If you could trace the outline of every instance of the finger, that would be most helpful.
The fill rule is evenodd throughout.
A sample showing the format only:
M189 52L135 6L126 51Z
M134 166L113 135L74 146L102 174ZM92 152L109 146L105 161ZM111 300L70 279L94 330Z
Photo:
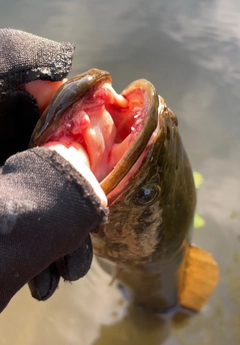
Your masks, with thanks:
M60 275L67 281L73 281L77 280L86 275L91 266L93 254L92 247L91 239L89 235L88 236L78 249L72 253L63 257L56 262L56 265Z
M95 193L101 201L102 206L107 207L107 198L100 185L96 178L92 172L89 167L89 158L86 152L80 143L74 142L70 145L72 146L67 147L61 143L57 142L49 142L43 146L56 151L63 157L71 163L74 167L89 183L92 187Z
M47 268L35 277L28 283L32 296L36 299L40 301L44 301L51 297L57 288L59 283L60 277L56 266L54 262Z
M1 47L0 54L0 77L2 77L0 88L8 89L10 85L20 85L37 79L57 81L61 80L67 76L71 68L74 50L74 44L67 42L60 43L25 32L19 30L9 29L0 29L0 36Z
M43 80L37 80L29 83L25 85L25 90L32 96L36 99L41 114L43 113L50 101L55 94L58 89L67 79L62 80L64 81L57 81L55 82Z

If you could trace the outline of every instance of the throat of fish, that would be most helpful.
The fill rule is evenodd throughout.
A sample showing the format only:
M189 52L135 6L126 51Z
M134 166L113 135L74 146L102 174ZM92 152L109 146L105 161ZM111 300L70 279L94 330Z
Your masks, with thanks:
M141 163L144 156L144 152L158 124L158 96L152 84L145 80L139 80L133 83L120 94L117 94L113 88L110 81L101 79L97 82L82 95L74 100L64 111L51 132L45 139L44 145L51 142L59 142L68 147L74 143L81 145L81 149L84 149L89 159L91 170L99 182L106 195L111 199L111 191L114 190L114 194L118 194L122 187L136 171Z

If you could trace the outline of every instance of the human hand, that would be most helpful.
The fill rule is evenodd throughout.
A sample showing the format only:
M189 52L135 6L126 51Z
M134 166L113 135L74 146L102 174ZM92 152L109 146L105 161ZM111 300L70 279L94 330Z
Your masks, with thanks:
M91 240L88 234L91 229L106 219L106 198L94 176L90 171L88 159L83 148L74 146L67 148L58 143L50 143L49 148L56 151L71 163L80 174L76 176L75 171L69 172L72 168L61 159L46 149L32 149L17 155L7 161L2 170L5 189L14 181L14 187L17 191L13 200L7 200L7 193L3 202L17 203L19 190L26 194L33 175L36 183L29 191L34 195L30 196L39 207L29 216L25 211L25 228L21 227L21 239L26 247L22 248L13 232L9 236L10 246L16 251L17 263L5 254L6 266L5 274L12 287L12 291L7 293L6 302L3 297L3 307L17 290L25 283L30 280L29 284L33 297L43 301L52 295L58 285L60 275L67 280L75 280L86 274L91 264L92 256ZM0 160L3 164L7 158L16 152L26 150L33 129L41 113L68 73L71 66L74 47L69 43L58 43L16 30L4 29L0 31L0 141L2 149L0 155ZM20 171L10 179L12 171L9 167L12 163ZM10 272L15 270L20 274L19 280L13 281ZM57 182L65 178L66 182L61 190ZM66 200L75 200L77 204L72 205L66 204ZM27 272L26 268L26 259L32 264ZM52 179L48 179L48 174L55 176L56 184ZM31 229L29 224L33 224L35 218L36 229ZM80 187L81 192L75 191L74 184ZM46 203L50 209L43 209L42 204ZM84 220L82 224L81 212L84 212ZM53 250L45 251L51 244ZM28 159L33 153L35 158ZM0 280L7 278L0 275ZM78 196L71 197L76 192ZM19 219L23 216L20 211ZM42 189L42 194L37 193ZM33 220L28 223L29 218ZM45 256L43 261L41 256Z
M100 200L102 206L107 207L107 199L99 183L94 175L90 169L90 165L89 158L83 146L78 143L74 143L69 147L67 147L62 144L58 142L49 142L43 146L46 147L57 152L69 162L73 165L76 170L86 179L93 188L95 193Z
M3 161L12 154L27 148L30 136L41 113L43 113L49 102L59 88L65 81L71 66L74 48L71 43L58 43L17 30L1 29L0 34L1 41L0 48L0 78L2 78L2 84L0 84L0 124L0 143L5 138L4 142L2 146L6 150L1 150L0 157L0 162ZM67 148L59 142L44 146L57 151L77 169L93 187L95 192L99 197L103 206L107 206L107 199L95 177L89 168L88 156L80 145ZM1 135L1 128L6 133ZM13 103L10 107L10 102Z
M73 44L69 43L59 43L29 34L21 31L9 29L1 29L0 32L0 134L0 142L2 149L0 153L0 164L3 164L6 159L11 155L17 152L27 149L29 140L32 132L39 118L40 114L58 87L62 84L63 80L67 75L71 67L74 50ZM31 94L36 95L41 90L41 96L39 96L39 102L40 110L35 98L30 96L28 92L29 86L32 90ZM35 85L30 82L34 81Z

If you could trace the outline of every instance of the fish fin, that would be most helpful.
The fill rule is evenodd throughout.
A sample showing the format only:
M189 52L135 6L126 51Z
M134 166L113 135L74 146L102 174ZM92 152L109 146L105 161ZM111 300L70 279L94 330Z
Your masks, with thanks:
M119 273L122 269L122 266L121 268L118 264L115 269L115 271L109 284L109 286L112 286L113 284L117 279Z
M186 258L181 269L183 269L181 282L179 294L179 304L183 307L194 311L198 311L206 304L208 299L214 290L219 280L219 266L210 253L194 245L190 245L188 251Z

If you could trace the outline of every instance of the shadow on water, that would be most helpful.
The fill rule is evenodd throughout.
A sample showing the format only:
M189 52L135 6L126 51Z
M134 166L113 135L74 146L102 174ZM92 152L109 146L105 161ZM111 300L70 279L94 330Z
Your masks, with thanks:
M161 316L133 306L128 307L127 315L120 321L111 325L103 325L101 328L99 337L93 345L113 344L118 345L128 345L133 344L144 345L148 344L155 345L163 344L169 337L171 332L172 327L180 328L185 326L188 322L189 318L193 317L194 313L180 310L173 315L171 314Z

